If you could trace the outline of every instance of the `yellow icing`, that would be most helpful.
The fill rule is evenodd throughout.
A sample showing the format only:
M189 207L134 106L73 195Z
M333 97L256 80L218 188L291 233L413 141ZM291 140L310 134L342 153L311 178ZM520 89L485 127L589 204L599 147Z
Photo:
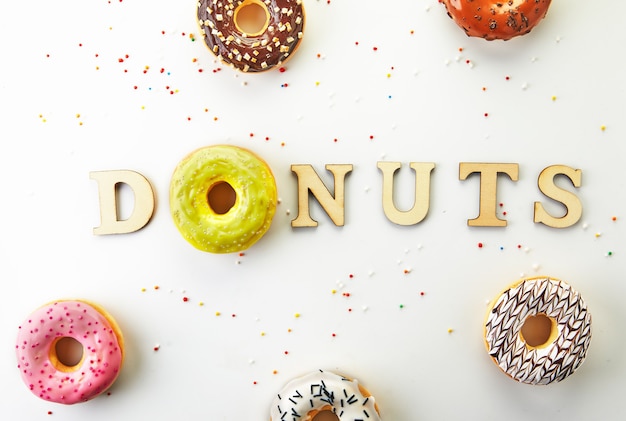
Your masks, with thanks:
M200 250L215 253L227 253L245 250L261 238L269 228L276 208L277 192L275 180L270 169L264 161L250 151L238 147L226 145L215 145L196 150L181 161L175 170L170 184L170 208L173 219L182 236L191 244ZM218 214L211 208L207 196L213 186L223 182L228 183L236 193L235 203L226 213Z

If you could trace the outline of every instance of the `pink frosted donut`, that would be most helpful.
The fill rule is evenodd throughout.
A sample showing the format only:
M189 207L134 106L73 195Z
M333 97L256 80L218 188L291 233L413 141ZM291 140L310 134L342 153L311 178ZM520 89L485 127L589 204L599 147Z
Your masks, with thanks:
M120 372L124 355L122 335L114 319L105 311L95 304L78 300L65 300L51 303L39 308L29 316L19 328L16 347L18 366L23 380L33 393L44 400L65 404L73 404L86 401L99 395L111 386ZM78 361L69 362L59 346L63 343L72 342L75 350L78 345Z

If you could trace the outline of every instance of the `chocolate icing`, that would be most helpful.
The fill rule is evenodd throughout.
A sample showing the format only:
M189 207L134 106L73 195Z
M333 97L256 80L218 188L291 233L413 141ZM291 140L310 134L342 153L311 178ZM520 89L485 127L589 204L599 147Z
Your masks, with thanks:
M244 72L259 72L268 70L284 62L295 50L301 41L304 27L304 12L301 0L199 0L197 12L200 27L204 35L204 41L212 52L226 63ZM269 15L267 27L262 33L249 35L242 32L237 26L234 20L236 9L253 3L266 8Z

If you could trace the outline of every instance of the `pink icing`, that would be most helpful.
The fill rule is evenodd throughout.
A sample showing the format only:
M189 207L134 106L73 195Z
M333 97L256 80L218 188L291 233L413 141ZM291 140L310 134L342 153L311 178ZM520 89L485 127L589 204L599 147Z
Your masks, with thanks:
M97 396L110 387L120 372L123 357L120 344L112 326L105 316L93 307L83 301L59 301L37 309L19 328L16 347L18 364L23 380L33 393L43 399L57 403L70 404L86 401ZM63 337L70 337L80 342L83 348L83 358L77 366L61 370L50 360L51 353L55 340Z

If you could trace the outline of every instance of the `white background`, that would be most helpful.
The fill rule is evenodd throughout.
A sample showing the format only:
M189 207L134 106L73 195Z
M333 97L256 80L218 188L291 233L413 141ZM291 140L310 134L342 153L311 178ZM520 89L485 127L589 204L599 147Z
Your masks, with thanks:
M436 0L356 1L305 1L306 27L302 44L283 72L244 75L216 62L198 35L194 1L80 0L59 1L2 2L0 33L0 286L0 417L11 419L61 419L120 420L153 419L268 420L271 399L289 379L320 367L358 378L375 396L385 421L478 419L623 419L625 381L623 279L626 272L624 173L625 105L623 19L626 3L613 1L554 0L546 19L529 35L503 43L467 38ZM270 231L244 255L214 255L197 251L180 237L169 216L168 191L171 173L179 161L194 149L219 142L248 147L266 160L275 174L281 200ZM513 382L491 362L483 346L482 324L488 300L519 277L543 274L564 279L581 292L593 316L593 338L587 360L573 376L558 384L538 388ZM96 301L116 317L127 340L127 359L122 373L108 394L82 404L64 406L37 399L21 381L13 353L17 327L37 306L68 296ZM158 201L152 222L134 234L94 237L91 229L99 224L98 188L89 171L132 168L150 179ZM352 163L355 171L346 180L346 226L336 228L318 205L311 208L319 228L291 229L296 212L296 180L289 165L310 162L329 184L324 168L327 163ZM536 188L538 172L551 164L565 164L583 170L583 186L575 191L583 203L583 218L575 227L559 230L532 223L533 201L542 201L557 215L559 211ZM435 162L429 217L416 226L400 227L389 222L382 213L379 160L404 162L397 184L398 207L412 205L410 161ZM478 215L478 177L458 181L458 162L519 162L519 182L501 178L498 184L498 214L508 220L507 228L469 228L466 221ZM122 207L132 207L132 194L122 191Z

